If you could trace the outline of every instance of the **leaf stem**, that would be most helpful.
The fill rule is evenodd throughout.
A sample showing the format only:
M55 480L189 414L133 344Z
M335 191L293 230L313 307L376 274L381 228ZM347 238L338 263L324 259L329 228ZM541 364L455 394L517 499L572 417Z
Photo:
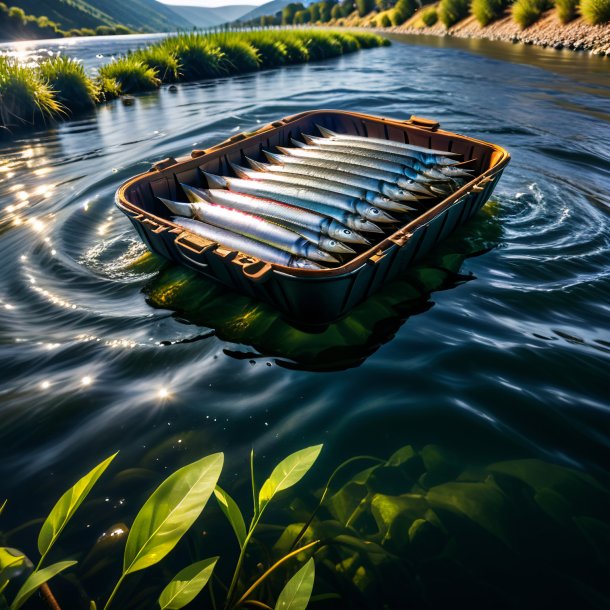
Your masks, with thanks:
M107 610L111 604L116 594L126 575L125 573L122 573L112 592L105 605L104 606L103 610Z
M271 607L264 603L257 600L246 600L241 604L243 605L247 605L252 606L263 609L264 610L273 610Z
M235 605L237 609L257 587L274 571L281 565L293 557L306 550L318 544L321 540L316 540L289 553L283 557L261 575L242 596Z

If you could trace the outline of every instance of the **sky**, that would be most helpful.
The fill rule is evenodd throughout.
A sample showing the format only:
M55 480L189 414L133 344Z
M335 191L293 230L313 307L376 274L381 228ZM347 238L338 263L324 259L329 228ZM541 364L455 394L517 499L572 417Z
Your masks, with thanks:
M270 0L157 0L165 4L172 5L192 6L215 7L230 5L250 5L257 6L263 4Z

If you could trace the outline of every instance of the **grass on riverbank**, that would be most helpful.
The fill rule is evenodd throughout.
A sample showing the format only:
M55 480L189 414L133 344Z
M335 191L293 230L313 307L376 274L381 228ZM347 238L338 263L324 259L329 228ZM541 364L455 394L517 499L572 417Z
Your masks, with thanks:
M245 73L267 68L335 57L354 51L390 44L385 38L366 32L346 32L326 30L278 30L272 31L230 32L211 34L188 33L169 37L149 47L135 51L100 68L98 76L94 78L88 77L79 61L63 57L49 59L36 66L24 66L5 56L0 56L0 128L4 131L25 125L37 125L51 118L60 118L68 114L91 107L96 103L112 99L122 94L154 90L164 83L185 82L226 75Z

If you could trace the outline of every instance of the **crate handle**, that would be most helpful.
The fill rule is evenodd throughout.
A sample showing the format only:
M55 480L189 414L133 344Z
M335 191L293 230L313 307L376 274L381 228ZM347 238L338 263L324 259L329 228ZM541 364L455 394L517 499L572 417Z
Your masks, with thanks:
M268 279L269 275L272 270L272 265L269 263L259 260L259 261L246 265L242 266L242 271L245 276L251 280L255 282L262 282ZM254 268L254 271L251 270ZM262 266L260 265L262 262Z
M373 254L368 258L367 262L371 263L372 264L376 264L380 262L387 255L388 251L389 250L383 250L379 249Z
M388 238L391 242L402 248L412 236L413 234L403 229L398 231L393 235Z
M439 130L440 124L437 120L412 115L409 120L403 121L407 124L426 129L433 132Z
M145 217L143 219L140 214L140 218L136 218L141 224L145 224L150 226L152 232L158 234L162 232L168 228L164 225Z
M216 243L186 231L182 231L174 240L175 245L180 248L188 250L193 253L199 255L203 253L210 248Z

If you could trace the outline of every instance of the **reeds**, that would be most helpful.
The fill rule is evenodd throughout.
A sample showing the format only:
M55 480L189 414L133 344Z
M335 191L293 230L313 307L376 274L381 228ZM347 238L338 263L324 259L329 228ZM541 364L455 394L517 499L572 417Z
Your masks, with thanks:
M481 26L485 26L503 16L506 6L506 0L472 0L471 11Z
M610 22L610 0L581 0L580 9L583 16L586 21L594 25L598 25Z
M8 129L27 124L33 125L91 107L96 103L113 99L121 95L157 89L162 83L185 82L226 75L250 72L255 70L330 58L368 48L390 44L386 39L371 33L322 30L279 30L271 31L227 32L220 34L185 33L172 36L146 48L140 49L101 67L95 79L88 76L79 62L62 56L46 60L37 66L24 66L6 56L0 56L0 126Z

